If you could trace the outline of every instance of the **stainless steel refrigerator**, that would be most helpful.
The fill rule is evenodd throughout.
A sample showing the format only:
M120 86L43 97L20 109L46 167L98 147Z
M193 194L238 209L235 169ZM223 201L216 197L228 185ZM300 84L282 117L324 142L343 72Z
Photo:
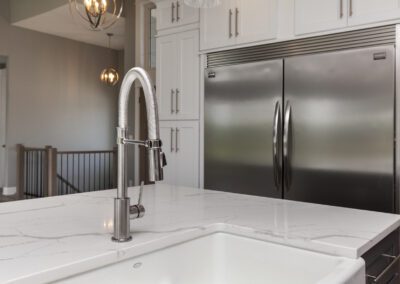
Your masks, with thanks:
M395 212L394 190L395 84L395 49L393 45L379 46L286 57L272 60L207 68L205 72L204 176L204 187L210 189L356 208L388 212Z

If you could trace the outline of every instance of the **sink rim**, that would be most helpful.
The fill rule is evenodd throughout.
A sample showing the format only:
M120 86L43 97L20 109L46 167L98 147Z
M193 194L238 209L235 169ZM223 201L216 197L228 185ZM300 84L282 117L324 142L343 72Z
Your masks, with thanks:
M139 251L129 256L125 255L110 262L87 269L55 279L55 281L59 281L88 273L93 271L100 270L109 266L117 264L124 261L141 257L147 255L156 253L159 251L184 244L202 238L216 234L226 234L266 243L291 249L314 253L339 259L343 261L338 265L328 274L317 283L324 284L341 283L337 281L348 279L350 276L355 275L361 269L364 271L365 276L365 261L361 258L354 259L344 256L329 254L310 249L276 242L260 237L260 232L248 227L245 227L223 223L215 223L205 226L199 226L191 228L187 228L182 232L177 231L177 233L175 234L163 237L159 239L150 241L146 243L141 243L137 246L132 246ZM340 276L336 273L340 272Z

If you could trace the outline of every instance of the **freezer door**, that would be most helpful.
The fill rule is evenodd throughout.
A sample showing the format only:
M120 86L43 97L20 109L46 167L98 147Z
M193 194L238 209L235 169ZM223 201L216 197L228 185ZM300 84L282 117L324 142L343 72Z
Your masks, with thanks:
M284 162L284 195L287 199L388 212L394 212L394 76L394 46L384 46L365 49L357 49L332 53L295 57L285 60L285 125L283 142Z
M214 68L205 70L205 102L204 149L205 153L204 170L204 188L254 195L274 197L282 197L281 184L282 178L281 171L281 106L283 82L283 60L278 60L261 62Z

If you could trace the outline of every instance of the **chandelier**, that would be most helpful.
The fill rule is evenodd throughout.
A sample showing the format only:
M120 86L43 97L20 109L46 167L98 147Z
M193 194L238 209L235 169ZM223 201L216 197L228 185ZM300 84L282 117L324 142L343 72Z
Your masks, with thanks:
M97 31L106 29L113 25L120 17L122 13L123 9L123 0L69 0L70 11L73 17L78 19L81 23L83 23L91 29Z
M221 0L184 0L184 3L189 6L196 8L212 8L217 6L221 4Z
M112 67L111 67L103 69L100 75L100 80L104 83L111 86L115 86L118 83L119 79L119 75L116 69ZM107 34L107 35L109 39L108 45L109 47L110 50L111 48L111 37L114 35L110 33Z

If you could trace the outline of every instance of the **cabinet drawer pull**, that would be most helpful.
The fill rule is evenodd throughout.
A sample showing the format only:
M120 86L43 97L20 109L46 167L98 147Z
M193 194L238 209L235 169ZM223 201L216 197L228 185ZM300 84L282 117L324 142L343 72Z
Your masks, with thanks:
M177 22L180 21L179 8L180 10L180 3L181 2L177 1L176 8L176 18Z
M380 281L391 268L396 265L400 258L400 253L398 256L394 256L386 254L382 254L383 257L393 259L390 263L378 276L366 275L367 278L372 279L373 283L379 283Z
M175 135L176 133L176 140L175 143L176 141L175 150L177 152L180 150L178 145L179 141L178 143L179 139L179 130L180 132L179 128L176 128Z
M343 18L344 14L343 9L343 0L340 0L340 18Z
M173 23L175 22L175 18L174 14L175 10L175 5L173 1L171 4L171 22Z
M175 112L178 113L180 111L179 106L179 97L180 93L179 89L176 89L176 94L175 105L176 103L175 108Z
M174 131L175 131L172 127L171 130L170 136L171 150L170 148L171 152L174 152L174 146L173 141Z
M238 20L239 10L237 7L235 10L235 35L236 37L239 36L238 25Z
M171 114L173 114L175 110L174 109L174 91L175 90L171 89Z
M229 9L229 38L232 38L233 34L232 33L232 18L233 12L232 14L232 9Z

